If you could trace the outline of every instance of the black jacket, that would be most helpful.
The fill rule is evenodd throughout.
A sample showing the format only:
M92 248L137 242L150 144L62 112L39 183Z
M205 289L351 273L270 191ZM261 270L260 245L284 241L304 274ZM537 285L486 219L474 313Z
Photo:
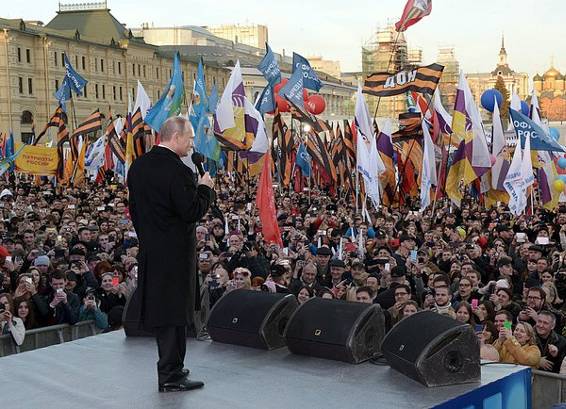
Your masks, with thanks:
M206 186L197 184L193 173L174 152L165 147L155 146L152 150L134 161L128 173L129 203L131 218L139 239L138 272L138 296L142 299L138 306L142 324L147 330L160 326L182 326L192 323L195 309L200 309L200 295L196 280L196 243L195 230L196 224L207 212L215 197L214 191Z

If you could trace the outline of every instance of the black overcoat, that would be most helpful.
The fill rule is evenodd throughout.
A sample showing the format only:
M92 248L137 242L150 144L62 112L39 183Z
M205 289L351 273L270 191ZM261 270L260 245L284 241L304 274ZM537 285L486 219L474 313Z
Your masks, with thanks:
M141 303L135 303L133 307L140 309L141 327L149 330L162 326L183 326L193 322L194 310L200 308L200 300L196 279L196 241L195 230L196 224L206 213L215 196L214 191L207 186L197 185L194 174L172 150L156 145L152 150L134 161L128 173L128 181L130 213L139 241L137 297L141 297Z

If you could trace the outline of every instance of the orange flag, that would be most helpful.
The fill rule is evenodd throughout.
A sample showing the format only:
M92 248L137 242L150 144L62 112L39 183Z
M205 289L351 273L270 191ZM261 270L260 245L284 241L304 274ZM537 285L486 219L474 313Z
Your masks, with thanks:
M258 187L256 201L256 205L259 210L259 215L262 226L262 232L264 240L268 243L275 243L282 247L283 247L282 238L277 221L275 204L272 181L271 167L270 163L271 159L269 153L264 155L263 167Z

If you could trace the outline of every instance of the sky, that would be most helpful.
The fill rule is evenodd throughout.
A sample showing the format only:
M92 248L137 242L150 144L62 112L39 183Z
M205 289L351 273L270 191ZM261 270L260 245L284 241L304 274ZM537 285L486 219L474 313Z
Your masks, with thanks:
M324 59L339 60L343 72L361 70L361 45L371 39L377 28L395 22L401 16L406 0L265 0L158 0L108 0L109 9L116 18L129 27L138 27L145 22L159 26L239 24L252 23L268 25L270 44L278 53L284 50L289 56L293 50L304 55L322 55ZM553 61L556 68L566 73L566 25L562 21L566 15L565 0L434 0L432 13L405 33L409 46L423 49L425 63L435 63L438 47L443 46L454 47L462 69L466 72L485 72L493 70L497 62L503 33L510 66L515 71L528 73L531 77L536 73L544 73ZM9 8L1 8L0 17L50 22L58 8L58 0L12 0Z

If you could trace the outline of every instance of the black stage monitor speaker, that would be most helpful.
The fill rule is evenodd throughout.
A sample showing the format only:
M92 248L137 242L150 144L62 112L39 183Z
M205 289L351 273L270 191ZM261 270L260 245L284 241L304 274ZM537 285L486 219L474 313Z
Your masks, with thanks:
M353 363L359 363L377 356L380 352L380 345L383 338L385 325L383 312L378 304L367 304L317 298L312 298L298 308L291 318L285 333L288 348L294 353Z
M479 342L471 325L461 323L451 318L429 311L422 311L402 320L392 328L383 341L381 349L390 366L405 375L429 387L467 383L480 381L481 376L480 367L480 349Z
M298 305L295 297L290 294L277 294L247 290L234 290L220 298L212 309L208 321L207 328L212 340L217 342L228 343L269 350L285 346L284 331L290 317Z

